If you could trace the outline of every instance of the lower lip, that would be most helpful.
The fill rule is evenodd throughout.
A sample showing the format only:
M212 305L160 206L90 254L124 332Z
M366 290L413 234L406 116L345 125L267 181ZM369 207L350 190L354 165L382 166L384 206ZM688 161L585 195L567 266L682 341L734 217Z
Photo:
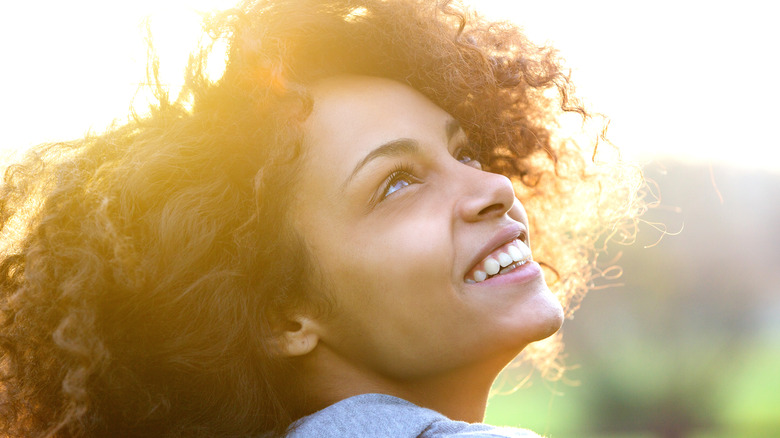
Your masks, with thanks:
M542 275L542 272L539 264L533 261L529 261L509 272L504 274L494 276L482 282L470 284L470 286L490 286L506 284L521 284L526 283Z

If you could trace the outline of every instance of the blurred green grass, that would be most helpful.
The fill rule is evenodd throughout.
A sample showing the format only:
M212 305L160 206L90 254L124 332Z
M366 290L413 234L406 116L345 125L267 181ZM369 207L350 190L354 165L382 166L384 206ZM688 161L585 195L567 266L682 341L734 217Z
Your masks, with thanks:
M490 424L526 428L550 438L597 437L622 438L654 438L691 437L695 438L780 437L780 342L770 339L746 344L730 352L724 363L700 363L697 358L709 358L709 348L685 348L687 363L699 363L698 374L690 385L673 386L687 365L661 358L657 350L638 347L628 354L623 350L620 356L631 360L614 359L611 366L598 366L593 362L567 372L566 379L580 381L579 386L563 382L550 382L534 376L527 385L508 394L497 394L490 398L485 421ZM510 381L524 376L527 371L506 370L504 379ZM706 391L696 389L703 384L707 385Z

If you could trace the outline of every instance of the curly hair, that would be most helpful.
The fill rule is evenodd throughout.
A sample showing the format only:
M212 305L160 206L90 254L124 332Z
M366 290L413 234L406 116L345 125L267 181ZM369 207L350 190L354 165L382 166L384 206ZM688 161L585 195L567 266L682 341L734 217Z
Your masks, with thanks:
M636 195L641 176L634 167L617 163L605 168L588 161L578 145L555 136L556 120L562 112L588 113L570 98L572 86L553 49L533 45L513 24L488 22L455 2L424 0L258 0L243 3L235 9L207 17L205 29L213 39L229 42L226 70L218 81L205 75L208 48L192 55L182 93L172 102L157 83L158 99L147 115L78 141L37 146L5 171L0 201L3 250L0 263L0 435L33 437L130 436L247 436L262 433L281 434L301 414L293 401L307 390L296 385L290 366L269 341L273 326L284 313L301 306L323 310L328 304L313 294L304 274L315 266L286 216L301 151L301 125L313 106L307 87L317 79L344 73L387 77L412 86L456 118L480 151L480 159L488 170L510 176L531 217L536 256L550 272L550 285L570 314L597 275L593 256L606 239L630 239L631 223L643 207ZM550 344L527 353L541 368L560 371Z

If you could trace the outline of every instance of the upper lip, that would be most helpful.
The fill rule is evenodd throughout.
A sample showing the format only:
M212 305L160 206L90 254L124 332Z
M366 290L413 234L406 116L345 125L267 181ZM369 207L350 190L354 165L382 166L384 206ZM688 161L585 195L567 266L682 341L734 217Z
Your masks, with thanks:
M502 227L498 232L496 232L493 236L479 251L470 262L467 273L471 271L475 266L491 253L505 244L513 241L517 239L521 239L528 245L528 233L526 228L523 223L515 222Z

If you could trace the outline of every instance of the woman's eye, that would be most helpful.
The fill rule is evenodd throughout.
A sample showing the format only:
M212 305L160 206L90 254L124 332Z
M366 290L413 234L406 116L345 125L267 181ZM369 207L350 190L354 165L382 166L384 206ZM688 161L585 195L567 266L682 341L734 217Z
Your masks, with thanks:
M395 192L408 186L412 184L412 182L408 176L404 177L405 176L398 176L395 180L390 182L385 190L384 197L386 197Z
M409 186L418 183L419 181L413 174L412 166L400 165L387 177L383 186L383 191L379 201L383 200L392 194Z
M476 168L478 169L482 169L482 165L473 151L466 148L464 148L459 150L456 154L455 158L460 162Z

